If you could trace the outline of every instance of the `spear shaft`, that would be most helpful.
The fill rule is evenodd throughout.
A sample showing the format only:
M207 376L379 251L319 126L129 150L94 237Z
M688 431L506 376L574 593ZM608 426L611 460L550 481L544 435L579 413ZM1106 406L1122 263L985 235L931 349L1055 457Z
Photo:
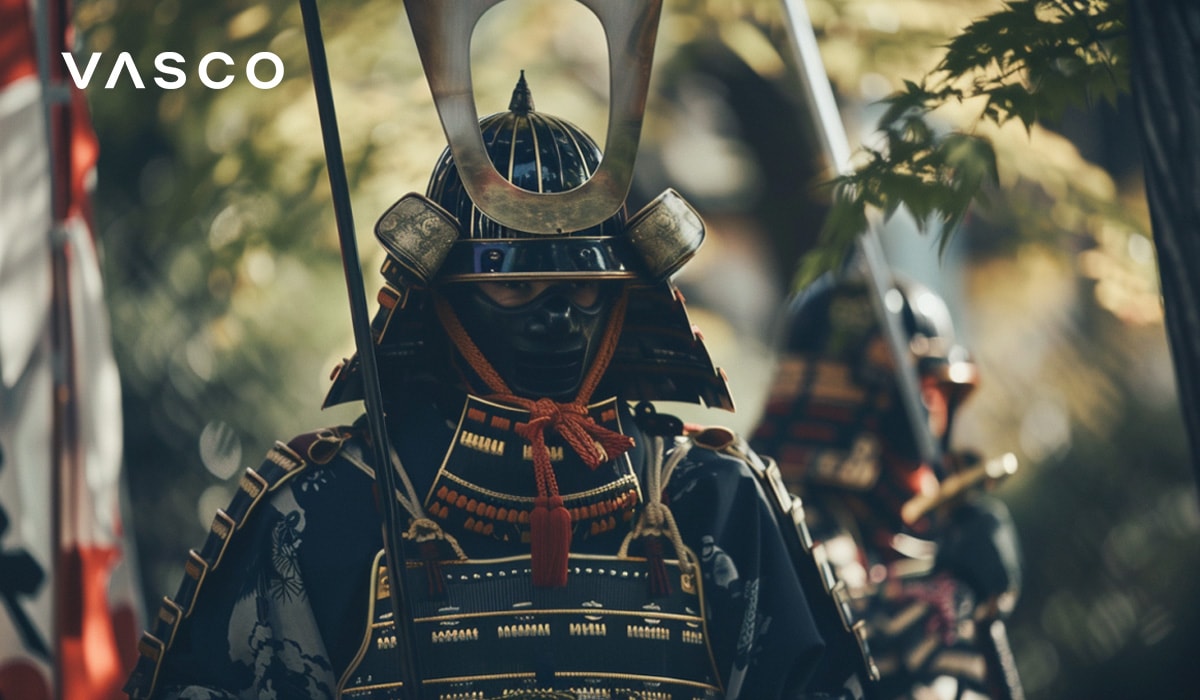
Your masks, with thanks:
M872 221L856 240L856 253L865 267L873 305L894 363L899 397L909 420L920 458L925 463L935 467L939 461L939 450L929 430L920 398L918 376L912 362L899 316L889 308L887 294L894 288L880 241L877 221ZM840 173L850 167L851 150L828 77L823 65L809 15L804 0L783 0L785 23L794 54L806 103L812 112L822 153L829 165Z
M383 538L394 624L401 643L398 647L402 700L421 700L422 690L418 669L411 613L405 589L405 561L401 535L401 516L396 498L396 477L390 461L391 448L387 430L374 341L371 332L345 167L316 0L299 0L301 9L322 134L325 155L351 311L351 318L364 389L364 403L371 439L383 526Z

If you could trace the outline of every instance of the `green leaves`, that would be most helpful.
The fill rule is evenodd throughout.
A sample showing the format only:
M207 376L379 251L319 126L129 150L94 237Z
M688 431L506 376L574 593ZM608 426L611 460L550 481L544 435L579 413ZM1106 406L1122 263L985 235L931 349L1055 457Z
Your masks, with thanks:
M803 263L800 279L835 264L865 229L867 206L877 209L890 218L902 205L911 212L923 232L935 224L940 227L939 249L943 251L972 203L983 200L982 192L999 180L995 150L983 136L940 128L936 111L951 104L978 105L978 120L1001 126L1016 118L1028 131L1035 123L1056 121L1070 105L1087 105L1098 99L1111 101L1128 86L1127 49L1124 39L1125 0L1013 0L1000 11L974 21L945 46L945 54L936 69L919 82L905 81L903 89L882 100L887 107L879 122L881 145L862 149L861 163L854 171L833 181L834 204L821 233L820 250Z
M1019 118L1027 128L1035 122L1055 120L1069 105L1088 104L1097 97L1112 100L1118 90L1127 87L1128 77L1124 55L1124 0L1021 0L1007 4L1006 10L975 21L946 46L946 55L934 73L941 74L947 84L967 82L971 93L988 99L984 117L1000 124L1012 118Z

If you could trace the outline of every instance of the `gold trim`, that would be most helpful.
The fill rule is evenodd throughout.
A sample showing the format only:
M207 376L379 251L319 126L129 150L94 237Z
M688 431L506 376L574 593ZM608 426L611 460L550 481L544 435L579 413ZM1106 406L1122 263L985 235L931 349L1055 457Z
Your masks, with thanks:
M272 490L284 481L288 475L303 468L306 464L303 458L286 444L280 441L276 441L273 447L269 449L266 458L284 471L285 476L276 482L271 488Z
M565 452L563 446L554 445L552 446L547 446L550 462L560 462L564 460ZM522 459L525 461L533 461L532 446L528 444L522 446Z
M632 182L634 162L641 131L650 79L650 66L663 0L628 0L618 3L607 0L582 0L604 27L610 75L621 76L620 90L614 90L610 100L605 153L595 172L582 185L561 193L548 194L526 191L507 180L488 156L471 85L470 39L476 22L497 0L447 3L441 0L412 0L404 4L437 110L464 188L481 212L504 227L540 234L585 229L607 219L620 210Z
M581 166L586 170L588 179L596 172L587 167L587 159L585 156L585 151L579 140L576 136L574 129L564 128L562 130L570 139L574 147ZM559 154L561 163L561 151ZM557 141L556 146L557 149Z
M443 476L455 483L474 489L480 494L494 498L506 499L512 502L533 504L534 496L521 496L493 491L467 481L447 471L448 460L458 443L458 435L463 432L468 410L473 402L488 407L527 415L528 411L489 400L473 395L468 395L464 402L454 432L422 505L427 509L436 501L436 489ZM637 495L638 503L644 503L644 494L627 450L620 456L627 468L626 474L620 478L603 486L581 492L561 495L565 503L577 499L583 499L606 492L627 483L631 484ZM588 411L601 410L611 405L616 414L617 431L625 434L622 422L619 399L610 397L603 400L592 403L587 406Z
M514 609L498 611L490 611L414 618L413 623L432 623L450 621L464 621L509 616L527 618L534 618L542 616L555 616L578 615L645 618L687 622L700 622L703 618L680 613L667 613L651 611L636 611L612 610L601 608L556 608L554 609ZM393 622L373 622L371 628L376 629L392 626ZM521 636L538 636L536 635L517 635Z
M670 629L653 625L626 625L626 636L630 639L636 639L656 641L671 641Z
M370 579L367 616L367 624L358 651L347 666L338 683L335 698L342 699L345 687L353 673L361 663L368 649L376 627L374 621L378 576L378 571L386 551L381 549L374 558L370 570ZM380 687L399 687L400 683L393 685ZM353 691L366 690L366 688L360 688Z
M676 678L634 674L610 673L582 671L555 672L555 678L610 678L620 680L633 680L656 683L672 683L690 687L716 691L725 693L722 687L699 682Z
M153 670L147 690L147 697L152 696L157 685L163 657L168 649L161 640L148 632L144 632L137 645L139 656L149 659L153 664Z
M512 502L532 504L535 499L531 496L522 496L494 491L465 480L450 472L445 472L442 476L455 483L472 489L485 496L507 500ZM569 505L571 500L584 499L611 490L616 486L628 484L636 489L640 485L635 474L630 473L617 480L600 487L581 492L563 495L564 504ZM639 503L641 502L639 489Z
M517 140L518 124L522 118L529 118L525 115L517 115L511 122L510 147L507 167L507 171L505 179L511 183L513 178L515 155L515 145ZM506 226L502 223L497 221L497 224L506 228L515 228L510 226ZM479 210L483 213L482 209Z
M394 633L393 635L383 636L379 636L375 641L375 646L376 650L381 651L394 649L398 647L398 638Z
M479 628L473 628L459 629L440 630L433 630L430 637L432 644L458 643L462 642L477 641L479 638Z
M831 594L833 587L839 580L830 562L823 542L816 542L810 551L812 557L818 568L826 594Z
M703 589L703 575L694 575L695 594L698 602L702 630L711 670L716 681L718 691L724 696L725 690L721 680L722 676L716 661L712 646L712 638L708 626L708 621L706 611L706 600ZM693 571L699 571L699 560L690 548L684 545L683 552L685 557L693 567Z
M555 673L555 679L602 678L629 681L638 681L654 683L670 683L695 688L725 692L721 686L675 678L636 674L608 673L585 671L566 671ZM465 682L470 681L518 680L536 678L535 673L508 673L423 679L422 685L433 685ZM357 693L390 688L402 687L402 683L396 682L357 687L347 692Z
M362 686L356 687L345 692L353 695L378 690L393 688L399 688L403 687L403 682L398 681L391 683L386 683ZM339 699L342 695L342 691L339 690Z
M237 525L237 529L241 528L249 518L249 516L262 498L269 491L270 483L252 468L247 468L239 481L239 489L247 494L251 499L249 503L244 510L241 521Z
M551 623L523 623L508 625L503 625L497 628L497 635L499 639L508 639L542 637L547 637L551 636ZM535 617L531 613L528 617Z
M532 559L530 553L497 558L460 560L446 560L439 563L444 567L521 562L528 562ZM605 562L646 562L646 557L629 556L621 557L616 555L571 553L568 560L568 565L573 566L572 562L586 562L590 561ZM678 566L680 562L676 559L664 559L665 563ZM421 566L420 562L416 562L415 566Z
M438 470L435 474L430 487L422 504L425 509L428 509L435 499L435 490L438 484L440 478L446 471L446 467L450 456L453 452L457 443L456 437L463 427L467 418L468 408L471 402L469 397L464 400L459 419L456 424L454 432L445 451L440 465Z
M474 680L479 681L504 680L511 680L535 678L536 674L532 672L524 672L520 673L489 674L468 676L460 676L426 679L422 681L424 685L429 685L461 682Z
M865 660L870 680L875 681L879 681L881 677L880 671L870 650L868 641L869 633L865 620L859 620L853 625L852 629L860 652Z
M216 535L223 542L210 567L215 570L219 565L237 527L237 523L224 510L219 508L217 510L210 528L210 532Z
M568 630L570 636L597 637L607 636L607 624L603 622L586 622L582 623L574 622L569 624Z
M189 617L193 611L196 600L198 597L205 579L210 567L209 563L194 549L190 549L184 569L185 576L192 579L195 583L187 609L184 613L184 617Z
M175 636L180 624L185 617L184 612L180 606L168 596L164 596L163 601L158 613L157 618L170 626L170 635L165 641L165 648L169 648L173 643ZM174 620L166 619L163 614L165 610L169 610L175 615Z
M506 445L506 442L497 438L490 438L474 432L466 430L462 430L459 434L458 444L470 449L497 456L503 456Z
M533 147L537 180L537 192L541 193L545 192L542 174L542 165L537 128L532 118L527 114L523 117L529 121L529 128L532 138ZM511 173L513 168L513 164L510 160L509 168ZM549 125L545 125L548 131L550 131ZM515 151L515 137L514 139L514 153ZM560 161L560 171L562 170ZM514 138L515 136L515 127L514 129ZM551 140L553 144L553 136Z
M615 673L584 671L563 671L554 673L555 679L602 678L630 681L640 681L654 683L672 683L695 688L724 692L721 687L695 681L668 677L634 674ZM522 673L494 674L468 676L459 676L428 679L423 680L423 685L432 685L472 681L517 680L535 678L535 673ZM396 687L396 685L380 685L379 688Z
M137 645L139 655L149 659L157 665L160 662L165 651L165 646L163 642L149 632L144 632Z
M630 456L631 451L626 451L622 456L629 467L629 474L632 479L635 492L637 496L637 504L639 507L646 502L645 496L640 482L637 477L637 471L632 464ZM606 403L611 402L615 412L615 420L617 424L617 432L627 435L624 431L624 426L622 421L621 406L619 400L614 397L605 402L601 402L589 406L589 411L593 406L600 407Z
M833 587L830 589L829 594L834 601L836 606L844 628L847 632L852 631L854 620L853 612L850 607L853 600L849 591L848 585L844 579L838 578Z

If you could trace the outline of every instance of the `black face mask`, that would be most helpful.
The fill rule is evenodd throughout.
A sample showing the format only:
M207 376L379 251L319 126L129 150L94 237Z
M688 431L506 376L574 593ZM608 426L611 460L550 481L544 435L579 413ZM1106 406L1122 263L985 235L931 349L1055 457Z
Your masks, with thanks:
M558 401L570 401L576 397L586 374L594 361L615 296L614 289L602 287L595 301L585 308L572 300L569 285L552 286L529 302L516 306L501 306L473 285L464 285L447 295L467 333L514 394L527 398L548 398Z

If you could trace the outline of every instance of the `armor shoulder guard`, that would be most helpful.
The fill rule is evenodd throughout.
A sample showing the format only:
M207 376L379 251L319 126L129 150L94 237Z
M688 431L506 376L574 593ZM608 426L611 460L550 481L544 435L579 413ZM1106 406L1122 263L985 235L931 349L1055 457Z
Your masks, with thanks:
M864 688L879 678L879 671L870 653L865 620L856 620L849 603L848 587L837 576L827 559L822 545L815 544L808 529L801 499L789 493L775 460L757 454L743 438L726 428L711 427L689 433L694 444L738 460L757 478L776 517L818 629L826 643L824 661L805 689L810 692L826 693L833 697L869 697Z
M138 643L138 659L123 691L135 700L149 698L153 695L164 656L171 647L181 623L191 615L198 595L208 575L219 568L230 542L250 519L261 502L312 465L323 465L330 462L353 433L351 428L340 427L321 430L299 436L287 443L277 441L257 468L247 468L239 482L237 492L226 509L218 509L203 545L199 550L189 550L185 563L183 581L174 597L165 597L155 617Z

